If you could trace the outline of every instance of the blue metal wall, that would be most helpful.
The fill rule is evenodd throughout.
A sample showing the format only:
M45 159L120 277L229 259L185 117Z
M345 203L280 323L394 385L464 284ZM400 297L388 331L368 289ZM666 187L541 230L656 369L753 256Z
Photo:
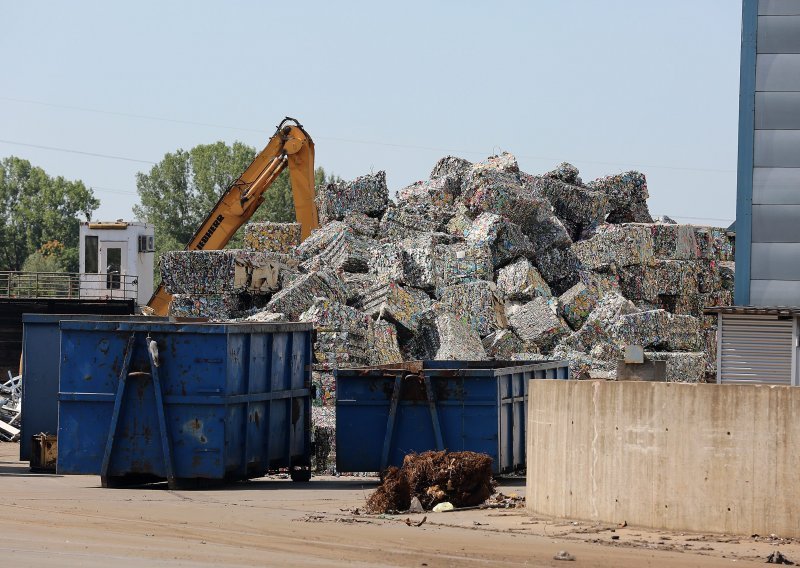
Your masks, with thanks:
M800 0L743 0L743 12L740 93L739 159L738 165L736 282L735 301L737 305L781 306L800 306Z

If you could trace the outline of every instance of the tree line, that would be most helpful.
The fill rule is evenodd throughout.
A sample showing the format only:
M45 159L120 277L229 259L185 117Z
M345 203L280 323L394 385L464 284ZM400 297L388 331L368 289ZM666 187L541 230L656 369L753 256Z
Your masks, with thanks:
M71 181L59 176L54 177L22 158L12 156L0 160L0 271L78 272L79 223L89 221L101 203L92 190L79 180ZM148 171L136 174L136 184L139 202L132 210L137 219L154 225L156 256L166 251L183 249L223 192L243 172L256 156L256 149L240 142L229 145L221 141L211 144L202 144L188 150L179 149L166 155ZM288 171L284 171L265 193L263 203L253 216L252 221L290 222L296 220ZM318 167L315 172L317 186L339 179ZM242 245L242 234L237 234L228 246L237 247Z

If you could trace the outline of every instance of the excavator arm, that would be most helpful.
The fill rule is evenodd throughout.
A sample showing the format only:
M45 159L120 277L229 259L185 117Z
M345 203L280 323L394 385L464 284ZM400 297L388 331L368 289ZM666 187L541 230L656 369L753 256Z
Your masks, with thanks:
M289 167L289 172L297 220L301 225L301 239L305 239L319 224L318 214L314 200L314 145L312 139L295 118L286 117L279 125L267 145L255 158L245 171L227 189L186 246L184 250L218 250L224 248L239 228L249 220L263 201L265 192L285 168ZM147 304L155 315L167 315L171 296L161 283Z

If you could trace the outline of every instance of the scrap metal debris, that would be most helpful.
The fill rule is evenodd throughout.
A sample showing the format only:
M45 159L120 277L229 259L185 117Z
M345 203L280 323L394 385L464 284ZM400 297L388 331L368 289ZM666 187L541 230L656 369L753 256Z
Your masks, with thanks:
M616 378L617 363L628 345L641 345L648 360L665 361L667 381L707 381L716 371L716 320L702 312L705 307L731 304L735 272L733 241L726 229L678 224L666 217L654 222L647 208L648 186L643 173L630 171L583 182L577 167L565 162L541 176L522 172L514 155L504 153L476 163L450 156L440 159L428 178L399 189L393 201L384 171L317 188L321 226L300 243L297 223L253 223L245 227L245 250L169 252L161 257L161 271L167 291L173 294L171 315L257 321L312 321L318 332L314 347L314 381L321 396L315 401L314 422L323 471L334 473L335 443L324 438L335 435L333 372L338 367L395 363L416 359L527 360L566 358L574 378Z
M13 376L8 371L8 380L0 385L0 440L9 441L18 441L20 432L21 410L22 375Z
M795 563L787 558L779 551L775 551L768 556L765 563L777 564L790 565L794 565Z

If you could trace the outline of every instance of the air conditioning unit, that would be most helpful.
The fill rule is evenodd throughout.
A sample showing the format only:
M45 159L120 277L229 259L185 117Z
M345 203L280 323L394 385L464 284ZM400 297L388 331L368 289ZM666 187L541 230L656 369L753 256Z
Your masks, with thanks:
M150 235L138 235L138 252L154 252L155 249L154 244L154 236Z

